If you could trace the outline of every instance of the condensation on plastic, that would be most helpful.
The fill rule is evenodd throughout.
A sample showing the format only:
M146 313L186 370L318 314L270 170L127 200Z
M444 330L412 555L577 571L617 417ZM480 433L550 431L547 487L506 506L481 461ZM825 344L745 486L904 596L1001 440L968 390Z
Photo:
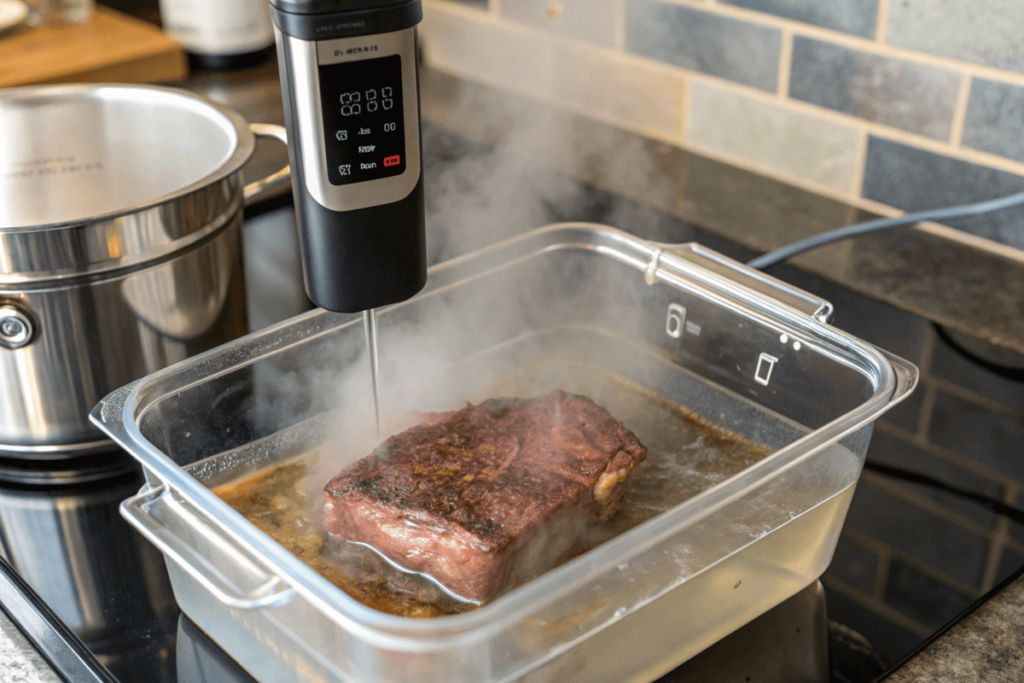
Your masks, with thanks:
M575 384L613 402L609 387L622 380L685 407L711 423L777 449L772 455L728 479L708 481L706 490L471 613L429 620L412 620L376 612L355 602L251 525L207 489L313 450L343 454L337 465L369 453L372 409L360 319L317 310L145 378L94 411L93 420L142 462L153 486L166 487L146 504L156 524L183 499L202 516L202 527L182 542L202 543L205 569L244 588L277 576L295 591L284 601L247 610L217 604L192 568L168 560L176 597L183 610L249 671L264 681L320 680L391 682L442 680L455 682L651 680L814 581L828 565L867 449L874 419L913 390L917 369L770 297L672 256L671 250L598 225L562 225L543 229L434 268L426 290L413 300L379 311L382 396L391 417L412 410L441 410L488 398L497 386L512 393ZM263 565L248 578L232 552L218 551L218 537Z

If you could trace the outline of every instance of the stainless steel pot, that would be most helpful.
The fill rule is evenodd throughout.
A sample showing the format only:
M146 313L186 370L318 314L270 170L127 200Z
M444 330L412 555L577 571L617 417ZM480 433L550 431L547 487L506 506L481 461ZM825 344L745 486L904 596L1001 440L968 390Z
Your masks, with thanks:
M256 137L272 137L287 143L283 127L248 123L238 114L189 93L168 88L109 85L33 87L0 91L0 457L39 460L98 452L112 447L88 421L90 408L114 388L247 332L240 237L244 201L288 179L288 169L246 186L241 169L254 151Z

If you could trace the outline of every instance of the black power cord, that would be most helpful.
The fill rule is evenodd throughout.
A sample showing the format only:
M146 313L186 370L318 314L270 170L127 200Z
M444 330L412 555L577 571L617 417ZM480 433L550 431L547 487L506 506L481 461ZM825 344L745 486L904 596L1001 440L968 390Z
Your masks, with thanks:
M823 233L795 242L751 260L747 265L757 269L763 269L781 262L801 253L836 242L871 233L906 226L925 221L940 222L992 213L1024 205L1024 192L996 199L972 204L909 213L899 217L878 219L841 228Z

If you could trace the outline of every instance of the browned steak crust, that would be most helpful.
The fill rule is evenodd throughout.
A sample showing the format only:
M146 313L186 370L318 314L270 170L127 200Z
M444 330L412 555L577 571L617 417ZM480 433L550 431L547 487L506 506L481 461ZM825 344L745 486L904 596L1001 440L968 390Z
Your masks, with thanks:
M441 415L386 440L374 453L346 468L326 485L325 524L333 539L366 543L409 570L426 573L461 597L473 600L487 600L510 582L539 574L565 558L591 522L605 522L618 508L629 471L646 456L646 450L629 430L591 400L557 391L532 399L494 399Z

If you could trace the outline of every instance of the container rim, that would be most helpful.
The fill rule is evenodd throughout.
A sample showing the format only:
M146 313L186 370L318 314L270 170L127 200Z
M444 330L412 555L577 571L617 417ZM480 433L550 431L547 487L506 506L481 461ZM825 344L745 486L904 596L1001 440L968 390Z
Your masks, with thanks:
M214 171L173 192L127 207L100 214L44 224L0 227L0 233L30 232L62 229L113 219L147 210L182 198L237 173L251 157L255 149L255 138L246 119L234 110L182 89L164 86L109 83L25 86L0 91L0 103L42 101L48 98L93 96L112 101L125 100L144 102L162 101L184 107L213 121L228 135L231 152Z
M839 352L857 359L863 367L856 367L874 384L873 396L856 408L791 443L747 469L629 531L515 589L479 609L442 619L418 620L381 613L355 601L256 528L147 440L138 429L137 416L165 394L149 396L154 382L205 364L229 352L236 363L205 375L202 380L174 388L175 392L237 369L290 346L358 322L357 316L332 314L322 310L312 311L179 363L115 391L92 411L91 419L137 459L171 491L223 521L223 531L261 557L292 586L339 625L369 642L409 652L425 652L444 647L467 646L509 625L543 603L548 604L576 588L590 573L620 564L678 531L681 524L690 525L739 497L744 486L774 478L875 419L910 393L916 383L917 371L913 365L834 328L793 307L728 282L714 296L724 302L739 303L764 317L785 323ZM611 227L571 222L541 228L434 267L422 296L456 283L493 264L507 265L559 249L588 249L627 263L645 273L654 254L665 247ZM710 287L719 276L664 252L654 276L669 283L694 276ZM270 348L259 348L259 340L272 340Z

